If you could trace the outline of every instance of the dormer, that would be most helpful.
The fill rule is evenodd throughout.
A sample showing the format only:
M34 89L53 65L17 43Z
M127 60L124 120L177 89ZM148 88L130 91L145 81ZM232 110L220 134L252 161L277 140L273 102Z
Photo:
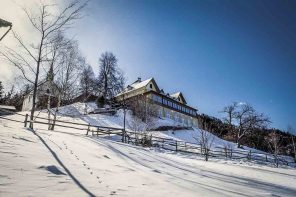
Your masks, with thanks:
M183 104L187 104L187 103L182 93L180 92L175 92L177 93L170 94L170 96L179 102Z
M154 79L152 77L151 81L150 79L146 86L146 90L148 91L152 91L150 90L157 92L159 92L160 91Z

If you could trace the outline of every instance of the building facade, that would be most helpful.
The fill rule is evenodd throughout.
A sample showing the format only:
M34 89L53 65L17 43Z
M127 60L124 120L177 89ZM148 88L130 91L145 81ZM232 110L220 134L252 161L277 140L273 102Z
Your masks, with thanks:
M197 112L198 110L188 105L182 93L178 92L171 94L167 94L162 90L160 90L157 84L153 78L148 79L143 82L139 77L138 80L131 84L126 87L122 92L115 96L115 100L118 102L123 102L130 103L135 101L140 98L145 100L156 107L158 116L172 119L177 125L189 127L193 126L197 127L198 125Z

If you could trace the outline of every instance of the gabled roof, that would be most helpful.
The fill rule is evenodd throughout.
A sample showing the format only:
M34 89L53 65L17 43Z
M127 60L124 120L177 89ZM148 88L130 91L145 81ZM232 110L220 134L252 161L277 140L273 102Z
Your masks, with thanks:
M153 78L150 78L144 81L137 81L139 80L136 81L130 85L128 86L130 86L134 89L137 89L147 86L149 82L153 80Z
M154 84L155 88L157 91L158 92L160 91L157 84L156 83L154 79L155 78L150 78L146 80L142 81L141 82L140 77L138 80L127 86L127 88L123 89L125 90L116 95L117 96L119 96L123 94L123 93L127 93L141 88L146 87L151 81Z
M171 96L171 97L175 99L181 98L184 103L187 104L187 103L182 93L181 92L177 92L169 95Z

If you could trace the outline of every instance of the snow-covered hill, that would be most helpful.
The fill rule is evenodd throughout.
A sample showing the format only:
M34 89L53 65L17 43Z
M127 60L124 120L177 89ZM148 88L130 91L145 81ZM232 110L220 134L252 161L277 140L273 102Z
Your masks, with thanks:
M213 160L205 162L202 157L172 152L156 148L145 148L121 143L105 138L98 138L85 135L85 131L56 127L54 131L48 131L46 126L35 124L35 133L25 128L22 123L17 123L6 120L0 120L0 196L87 196L91 195L100 196L116 195L121 196L232 196L296 196L296 170L291 168L274 168L247 162L219 160ZM72 114L71 110L76 111L75 117L59 117L60 120L66 120L74 122L89 123L115 127L122 127L122 115L120 111L116 116L96 115L83 115L83 109L72 105L62 109ZM165 136L187 141L192 140L191 136L198 135L197 129L192 130L176 131L157 132L153 134ZM23 117L14 114L8 118L17 119L23 121ZM216 146L226 142L217 138ZM42 112L38 115L46 117Z
M83 115L87 112L91 112L97 109L96 103L74 103L74 104L62 107L59 109L59 113L63 119L69 120L64 116L68 117L75 118L76 121L81 120L92 125L106 126L109 127L122 128L124 119L123 116L123 110L119 110L114 116L98 114L91 114ZM201 131L199 128L194 128L188 130L166 131L152 131L150 132L153 136L165 138L169 138L174 140L198 144L200 139ZM254 157L260 159L264 160L266 157L265 152L244 146L243 145L243 149L238 149L236 144L222 139L210 133L209 132L210 138L213 138L213 142L210 149L217 151L222 151L226 147L235 151L246 154L251 150ZM152 127L156 128L164 126L176 126L174 121L168 118L156 118ZM130 111L128 111L126 116L127 130L132 131L129 123L133 122L133 117ZM287 161L292 162L294 161L292 157L280 156ZM268 156L268 160L274 160L273 156ZM243 156L238 153L237 156Z

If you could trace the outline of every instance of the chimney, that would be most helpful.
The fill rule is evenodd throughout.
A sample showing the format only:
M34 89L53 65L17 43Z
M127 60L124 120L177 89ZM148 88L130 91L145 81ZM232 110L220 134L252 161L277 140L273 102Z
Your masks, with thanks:
M138 80L136 81L141 82L141 77L138 77Z

